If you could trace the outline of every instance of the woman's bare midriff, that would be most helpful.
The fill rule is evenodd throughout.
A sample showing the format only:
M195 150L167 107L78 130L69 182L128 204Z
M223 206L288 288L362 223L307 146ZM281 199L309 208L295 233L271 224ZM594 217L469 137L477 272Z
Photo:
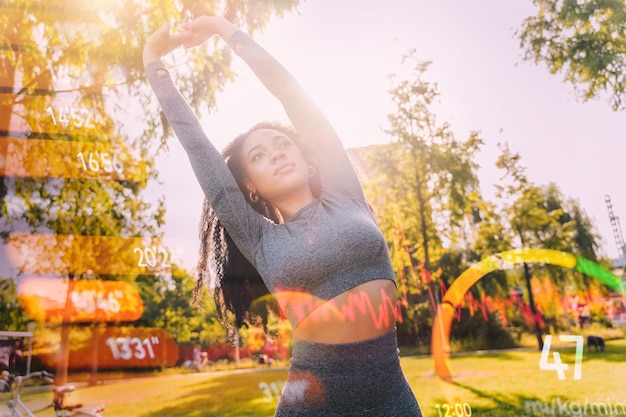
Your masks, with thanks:
M395 328L396 316L396 288L393 281L386 279L376 279L357 286L321 304L297 324L293 332L294 339L322 343L350 343L369 339L389 333Z

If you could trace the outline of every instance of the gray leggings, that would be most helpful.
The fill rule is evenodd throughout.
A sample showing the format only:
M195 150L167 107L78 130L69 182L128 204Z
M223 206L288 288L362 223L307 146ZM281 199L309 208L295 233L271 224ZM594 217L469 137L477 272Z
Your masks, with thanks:
M398 354L396 330L387 334L360 342L344 344L325 344L294 340L290 371L274 416L281 417L291 416L309 417L314 416L335 417L413 417L422 415L414 395L400 367Z

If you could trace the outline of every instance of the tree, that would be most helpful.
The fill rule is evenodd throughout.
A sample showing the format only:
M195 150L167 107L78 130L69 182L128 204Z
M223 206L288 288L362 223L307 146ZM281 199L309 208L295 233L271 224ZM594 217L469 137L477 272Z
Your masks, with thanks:
M184 271L176 270L170 274L166 274L156 277L149 275L141 275L135 279L142 299L144 303L144 309L142 317L135 324L139 326L165 329L178 343L186 343L194 338L194 330L196 311L192 308L190 294L195 284L195 279L187 275Z
M442 256L463 240L467 213L471 211L472 203L479 195L476 163L473 158L482 144L477 132L472 132L465 141L457 141L448 123L438 123L432 108L439 95L436 84L426 81L424 75L430 63L420 60L413 49L401 60L408 73L407 77L392 74L393 87L389 92L395 105L395 112L388 115L389 127L386 131L393 139L393 143L357 150L356 157L365 161L366 191L374 207L381 228L389 243L392 262L404 297L403 312L406 322L399 327L401 340L424 338L431 329L425 321L432 316L441 292L438 269ZM448 276L441 278L449 282L455 277Z
M584 100L596 97L604 93L610 94L609 102L614 111L625 109L626 93L626 4L621 0L532 0L538 8L537 15L526 18L517 33L525 59L546 64L552 74L560 73L564 74L564 79L580 91Z
M557 250L587 257L593 260L597 259L596 251L598 247L597 235L587 216L575 201L564 197L555 184L540 186L531 183L525 175L520 154L512 152L506 144L500 144L501 154L496 163L499 168L505 171L501 184L496 185L497 197L502 200L500 215L502 222L506 226L508 238L514 248L541 248ZM535 266L533 270L547 273L563 298L569 285L581 290L588 287L589 277L580 276L575 272L547 266ZM535 305L531 283L531 268L526 262L523 266L525 284L531 310L534 316L538 313ZM542 347L541 330L538 322L535 322L535 330L540 349Z
M165 201L149 202L140 193L148 181L156 179L158 174L153 165L154 158L168 136L145 81L141 53L146 37L171 18L182 22L204 13L221 13L249 33L260 29L274 16L294 8L298 0L268 1L213 0L176 2L161 0L138 1L114 0L103 2L76 2L64 0L15 1L3 2L0 26L6 28L0 36L0 93L0 160L3 164L0 180L0 231L5 239L15 238L16 231L28 232L17 239L36 233L68 236L77 241L92 243L94 237L129 239L127 243L112 247L121 251L135 239L160 237ZM215 107L215 93L234 77L230 70L231 50L216 41L192 52L177 82L196 110ZM36 272L50 267L52 273L69 278L69 285L76 279L135 279L138 271L107 273L95 270L75 251L68 250L56 258L52 245L42 258L21 260ZM64 383L66 369L61 360L56 383ZM135 116L128 109L137 109L143 120L137 131ZM96 262L97 267L106 267L113 254ZM64 325L62 345L67 346L69 327ZM98 248L88 247L92 252L97 254ZM154 271L157 276L165 271Z
M383 176L388 191L385 195L394 198L402 198L404 202L412 201L411 208L403 213L407 217L417 217L411 230L405 227L406 235L413 235L419 248L416 252L427 270L432 270L431 246L436 247L446 240L448 244L456 244L459 238L461 225L472 204L471 198L478 193L477 165L472 159L483 143L476 132L472 132L466 141L457 141L448 123L439 124L431 108L439 95L436 84L422 79L431 62L420 60L413 49L401 60L412 72L408 77L401 79L396 75L390 76L395 84L389 92L397 110L388 116L390 126L386 131L394 140L397 145L388 149L387 153L380 152L373 162Z
M599 237L592 222L576 200L564 196L556 184L550 183L544 186L539 186L531 183L524 173L525 168L521 166L521 157L519 153L512 153L507 144L500 144L501 154L496 163L499 168L506 170L501 183L496 185L497 197L503 201L501 215L506 219L510 229L509 233L513 244L519 247L536 247L559 250L579 255L594 261L598 261L597 251L599 247Z
M17 301L17 293L13 279L3 278L0 281L0 329L5 330L26 330L30 319L24 314Z
M152 98L146 88L140 49L147 37L171 17L183 22L201 13L222 12L249 33L261 29L274 14L280 15L296 6L298 0L288 0L275 3L270 1L184 1L180 3L168 1L117 1L76 3L62 0L24 2L16 0L3 7L0 24L7 29L0 38L5 46L0 52L0 79L4 94L0 100L0 130L7 139L41 139L96 144L110 153L108 160L128 158L130 163L141 166L140 174L130 175L130 167L124 167L122 175L92 175L92 179L118 179L117 183L128 192L137 193L137 182L141 184L158 174L151 168L155 153L154 144L161 121ZM179 84L196 110L205 109L215 106L215 93L234 77L229 68L231 59L230 50L214 42L203 49L192 52L187 64L189 71L181 71ZM85 152L81 161L72 153L73 161L65 161L76 165L82 163L88 173L104 174L104 155ZM0 214L6 219L9 215L6 203L8 187L16 188L10 174L0 177ZM33 148L34 144L28 141L29 148L11 154L17 165L26 165L37 150L40 159L42 151L52 147ZM124 115L135 103L141 110L144 129L130 137L128 131L135 120ZM31 182L25 189L17 189L13 194L23 198L42 188L41 182ZM116 211L117 203L104 207L98 218L112 212L115 217L123 216L131 206ZM62 173L41 175L47 177L76 178L76 171ZM7 160L8 147L0 145L0 159ZM31 216L25 220L34 222L38 210L32 209ZM94 199L99 202L105 200L101 194ZM39 159L36 163L43 164L49 161ZM18 145L25 146L26 142L17 140ZM63 188L64 182L59 182L58 189ZM106 184L109 189L117 184ZM91 203L92 210L99 205ZM64 198L67 203L74 199Z

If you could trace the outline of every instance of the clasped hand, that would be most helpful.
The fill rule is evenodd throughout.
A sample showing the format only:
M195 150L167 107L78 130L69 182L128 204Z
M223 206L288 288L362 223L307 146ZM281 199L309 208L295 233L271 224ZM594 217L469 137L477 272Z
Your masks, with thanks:
M165 24L151 35L148 39L144 51L144 63L148 63L152 61L160 58L182 45L186 48L194 47L202 44L216 34L219 34L219 27L225 19L213 16L202 16L180 26L180 31L175 33L171 32L170 24Z

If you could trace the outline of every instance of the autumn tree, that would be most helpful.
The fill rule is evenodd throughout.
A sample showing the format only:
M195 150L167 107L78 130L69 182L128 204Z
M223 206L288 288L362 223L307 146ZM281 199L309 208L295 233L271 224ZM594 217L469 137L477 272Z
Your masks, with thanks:
M94 263L68 250L60 253L58 245L40 250L42 258L22 259L22 271L29 262L30 273L52 273L70 280L99 278L134 280L140 271L111 271L115 252L132 251L137 239L160 237L165 207L163 198L151 203L141 193L148 181L158 178L153 160L168 136L146 83L140 51L147 37L165 22L190 20L201 14L222 14L250 33L259 30L272 18L294 8L298 0L276 1L207 0L203 1L138 1L75 2L64 0L13 1L2 2L0 45L0 208L0 230L4 239L19 245L38 233L73 237L75 248L94 254ZM191 51L177 82L197 112L215 106L215 93L234 77L230 69L231 52L224 44L216 41ZM128 240L104 249L91 244L95 237ZM57 382L63 383L63 369L57 373ZM170 285L155 277L155 285ZM65 327L63 336L67 342L68 331Z
M146 88L140 49L148 36L170 18L185 22L201 13L222 13L249 32L261 29L272 16L294 8L298 1L269 2L213 1L180 2L162 1L118 1L74 3L63 0L25 2L14 0L3 6L0 24L8 30L3 32L0 66L0 131L5 139L0 147L0 159L19 166L0 175L0 210L7 230L16 222L15 214L32 227L46 226L58 233L81 216L66 205L81 201L87 209L91 224L71 225L76 233L95 234L111 233L115 224L125 224L128 230L114 230L116 234L133 235L155 231L162 221L162 207L149 207L138 198L138 192L148 179L156 177L157 173L152 167L155 150L155 138L165 138L160 128L161 122L152 97ZM231 51L222 44L215 43L189 53L188 71L182 71L179 80L182 89L197 110L215 106L215 93L234 77L230 69ZM65 161L49 161L58 149L52 143L69 141L92 145L92 153L64 155ZM35 170L30 164L43 165L63 162L73 168ZM25 201L11 203L20 207L19 212L9 213L6 201L9 186L13 198ZM136 104L143 124L137 133L136 116L127 113ZM148 230L148 219L139 220L140 213L150 211L152 229ZM63 150L81 150L65 143ZM42 186L53 183L51 192ZM77 172L75 166L83 168L85 172ZM36 139L50 141L34 143Z

